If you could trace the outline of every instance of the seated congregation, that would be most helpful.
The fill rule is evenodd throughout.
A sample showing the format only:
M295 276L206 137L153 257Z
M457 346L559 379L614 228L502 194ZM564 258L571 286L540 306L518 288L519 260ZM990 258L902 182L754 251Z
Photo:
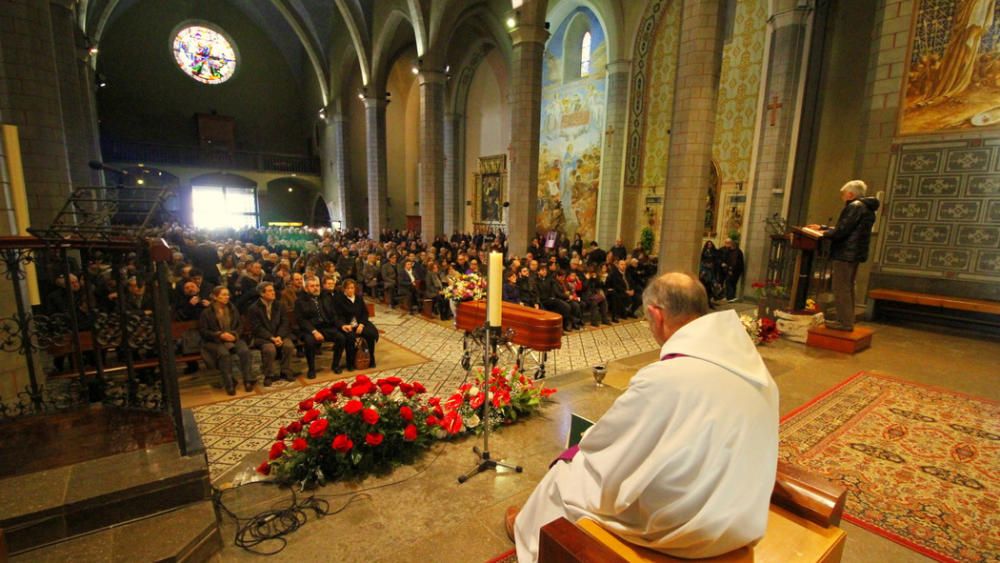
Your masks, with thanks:
M460 276L483 275L488 251L507 249L504 233L453 234L449 239L441 235L427 245L415 233L386 230L374 241L363 230L336 231L301 228L274 228L210 233L168 224L162 234L173 250L170 311L177 332L197 333L196 345L184 334L186 374L198 371L197 355L221 374L221 384L229 395L235 395L239 378L246 392L252 392L260 379L263 386L297 377L292 361L304 356L309 380L317 376L317 358L324 344L333 345L330 369L336 374L357 369L360 354L365 369L376 367L375 349L380 333L371 320L365 296L413 314L426 307L443 320L451 319L455 310L442 291ZM656 261L639 248L629 252L620 241L605 251L595 241L585 248L580 237L545 247L537 237L524 256L505 256L504 300L561 314L565 331L579 329L588 321L595 327L639 316L641 291L656 269ZM115 315L122 306L128 314L151 316L154 307L143 276L131 262L119 273L126 279L121 297L110 265L98 254L90 257L85 271L69 274L70 286L58 275L46 303L51 314L68 310L71 292L80 330L94 329L99 315ZM62 372L68 352L53 354L56 372ZM88 350L82 358L91 365L95 352L106 356L107 350ZM254 350L260 354L259 376L253 364Z

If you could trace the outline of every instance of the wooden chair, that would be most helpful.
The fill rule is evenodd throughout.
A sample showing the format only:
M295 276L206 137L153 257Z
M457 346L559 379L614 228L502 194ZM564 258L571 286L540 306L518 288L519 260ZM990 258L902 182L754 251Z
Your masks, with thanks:
M846 534L838 527L846 498L846 490L817 475L812 474L787 464L779 463L765 535L756 545L744 547L717 557L699 560L708 562L749 563L756 561L792 561L838 563L842 557ZM574 524L563 517L548 524L541 529L539 548L539 563L614 563L625 562L674 563L686 561L626 542L593 520L584 519Z

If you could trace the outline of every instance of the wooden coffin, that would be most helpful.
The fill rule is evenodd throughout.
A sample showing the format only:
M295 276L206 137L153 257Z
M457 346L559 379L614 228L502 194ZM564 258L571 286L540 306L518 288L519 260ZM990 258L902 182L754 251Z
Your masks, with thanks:
M505 331L509 328L513 330L512 340L514 344L538 351L549 351L561 348L562 328L562 318L559 314L541 309L536 309L505 302L502 306L501 328ZM486 318L486 301L468 301L459 303L456 316L456 325L460 330L471 332L483 326Z

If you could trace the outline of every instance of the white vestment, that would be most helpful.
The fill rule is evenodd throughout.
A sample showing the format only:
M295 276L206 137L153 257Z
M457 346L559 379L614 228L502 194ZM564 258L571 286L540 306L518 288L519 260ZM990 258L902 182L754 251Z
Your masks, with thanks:
M684 355L652 363L636 373L627 389L584 436L571 463L559 462L544 477L517 516L515 530L518 561L536 561L540 527L562 516L574 522L588 516L628 542L684 558L712 557L752 543L764 536L777 462L778 434L778 389L734 310L702 316L679 329L661 348L661 359L672 353Z

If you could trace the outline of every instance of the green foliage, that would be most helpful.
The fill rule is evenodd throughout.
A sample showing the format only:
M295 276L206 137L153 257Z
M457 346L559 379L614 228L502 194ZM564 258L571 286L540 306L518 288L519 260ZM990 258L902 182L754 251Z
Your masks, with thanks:
M646 254L648 255L652 254L653 245L654 241L654 234L652 229L647 226L642 229L640 236L640 245Z

